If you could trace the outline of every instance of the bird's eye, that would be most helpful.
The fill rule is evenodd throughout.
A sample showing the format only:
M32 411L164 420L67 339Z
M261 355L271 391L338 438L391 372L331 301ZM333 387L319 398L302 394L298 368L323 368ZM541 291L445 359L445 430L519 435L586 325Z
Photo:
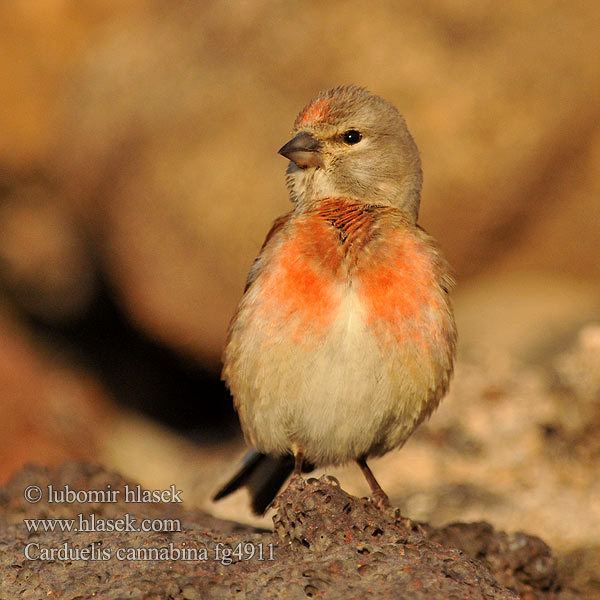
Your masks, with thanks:
M362 139L362 135L358 130L350 129L343 134L343 140L346 144L353 145L357 143Z

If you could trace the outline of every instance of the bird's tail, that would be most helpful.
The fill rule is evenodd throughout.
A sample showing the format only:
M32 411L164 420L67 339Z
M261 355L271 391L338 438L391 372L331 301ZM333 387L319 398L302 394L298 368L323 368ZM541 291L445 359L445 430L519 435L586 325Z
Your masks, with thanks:
M252 511L258 515L262 516L294 469L294 457L290 454L277 457L266 455L251 449L245 456L240 469L213 497L214 502L232 493L241 487L247 487L250 493ZM302 471L309 472L314 469L313 465L304 462Z

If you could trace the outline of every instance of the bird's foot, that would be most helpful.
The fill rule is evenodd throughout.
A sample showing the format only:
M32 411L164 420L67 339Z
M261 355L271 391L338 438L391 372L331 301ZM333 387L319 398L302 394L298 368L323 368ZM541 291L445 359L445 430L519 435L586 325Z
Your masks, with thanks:
M374 506L380 510L387 510L391 508L391 504L390 503L389 498L386 493L381 490L374 491L371 499Z
M388 497L377 481L367 464L366 457L357 458L357 463L361 469L371 489L371 501L374 506L381 510L387 510L391 508L390 502Z

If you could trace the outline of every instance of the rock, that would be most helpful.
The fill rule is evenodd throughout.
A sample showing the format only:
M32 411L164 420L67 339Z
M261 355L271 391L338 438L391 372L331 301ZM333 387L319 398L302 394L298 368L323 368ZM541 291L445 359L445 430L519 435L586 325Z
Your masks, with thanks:
M98 456L106 440L106 435L114 415L114 408L107 394L94 379L84 372L49 359L20 327L16 326L9 316L0 311L0 456L0 481L4 481L26 463L42 457L46 465L56 465L67 459L90 460Z
M512 599L523 592L527 598L564 600L577 597L561 590L551 553L541 540L520 534L517 538L494 532L487 524L459 525L448 531L437 531L401 517L397 511L376 509L370 502L347 495L331 477L293 482L275 502L275 532L258 531L212 518L201 511L188 509L177 503L152 503L124 502L126 491L136 484L90 464L67 463L56 469L32 466L18 473L9 484L0 490L0 538L4 547L0 559L3 577L0 587L1 597L20 597L26 592L59 597L92 596L194 599L236 597L257 598L328 597L426 598ZM41 531L29 535L23 519L77 519L79 514L90 520L93 512L97 524L129 515L138 524L144 519L169 519L161 531L144 532L129 531ZM110 490L117 493L116 502L48 502L48 485L55 490ZM40 502L28 504L23 497L25 487L39 485L45 496ZM511 579L512 590L496 581L498 573L505 577L507 568L528 573L528 580L518 576ZM474 545L465 542L466 554L451 545L451 540L474 538L483 533L486 543ZM542 578L533 574L529 567L541 558L546 560ZM65 554L46 559L44 553L53 548ZM468 556L469 551L478 553L478 559Z

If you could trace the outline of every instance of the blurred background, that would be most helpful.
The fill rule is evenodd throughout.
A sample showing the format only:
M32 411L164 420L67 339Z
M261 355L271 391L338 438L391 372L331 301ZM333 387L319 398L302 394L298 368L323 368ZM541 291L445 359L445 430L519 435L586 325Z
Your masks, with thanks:
M241 295L247 271L273 219L290 209L284 184L286 161L275 152L288 138L295 115L319 90L348 82L363 85L394 103L405 117L421 151L425 178L420 224L438 239L459 280L455 298L461 350L452 391L434 417L399 451L372 464L378 478L407 516L436 523L484 518L497 527L538 534L576 564L600 558L600 9L588 0L535 2L425 1L338 2L121 0L10 0L0 5L0 472L3 482L27 461L54 464L68 458L102 462L153 488L176 483L186 500L223 516L250 521L243 493L212 506L207 497L234 469L244 446L228 394L219 381L219 361L228 322ZM356 468L333 469L349 492L368 494Z

